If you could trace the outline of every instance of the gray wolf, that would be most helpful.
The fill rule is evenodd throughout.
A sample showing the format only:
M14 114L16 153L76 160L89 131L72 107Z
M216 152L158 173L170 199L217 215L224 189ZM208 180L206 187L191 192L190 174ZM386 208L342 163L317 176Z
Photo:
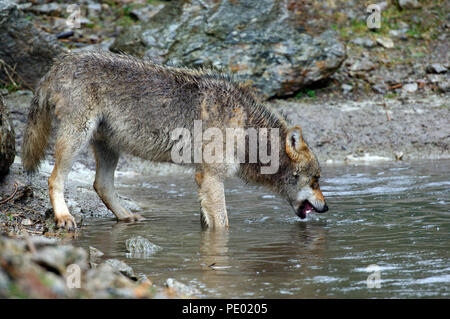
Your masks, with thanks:
M65 181L75 156L86 146L92 146L96 161L95 190L105 205L114 213L118 220L132 221L143 218L126 210L119 201L114 186L114 174L120 154L126 153L154 162L172 162L171 149L176 143L169 135L175 128L184 128L193 133L195 121L201 121L203 128L216 128L224 132L228 128L265 128L279 130L279 143L268 142L267 148L278 153L278 169L272 174L261 174L262 162L214 163L201 162L195 164L195 180L198 186L202 225L211 228L226 228L228 223L223 181L231 173L248 182L265 185L286 199L301 218L305 218L310 211L325 212L328 208L319 186L320 168L317 159L303 139L300 126L289 127L283 117L261 103L255 93L247 86L236 83L224 75L216 75L210 71L164 66L147 59L140 59L125 55L97 52L68 53L58 58L47 74L40 80L31 103L22 149L23 168L28 172L35 172L44 156L52 128L56 128L55 165L48 181L50 198L57 226L68 229L76 228L75 222L66 205L63 194ZM204 142L199 148L206 147Z

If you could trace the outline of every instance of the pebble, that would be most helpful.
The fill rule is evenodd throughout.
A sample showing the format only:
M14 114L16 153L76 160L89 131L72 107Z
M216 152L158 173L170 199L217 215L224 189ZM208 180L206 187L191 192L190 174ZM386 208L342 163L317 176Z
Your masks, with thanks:
M386 48L392 48L394 47L394 43L393 40L387 37L377 37L376 42L382 46Z
M429 73L438 74L445 73L447 72L447 68L442 65L443 64L437 63L432 63L426 67L426 72Z
M181 296L188 296L199 295L200 291L199 290L195 288L182 283L172 278L167 278L166 283L167 287L173 289Z
M363 46L367 48L372 48L376 46L376 43L369 38L363 37L359 37L352 40L351 39L351 43L361 46Z
M125 244L128 252L126 256L129 258L139 258L144 259L149 257L162 250L161 247L152 243L147 239L141 236L135 236L126 240Z
M403 92L408 93L412 93L416 92L418 88L418 84L416 83L410 83L403 85L402 90Z
M136 279L136 277L133 270L129 265L122 261L117 259L109 259L104 262L104 263L110 266L117 271L121 273L127 277L132 279Z
M421 8L421 6L418 0L398 0L398 5L403 9L416 9Z
M353 86L346 84L342 84L341 88L342 88L344 94L347 94L352 91L353 87Z

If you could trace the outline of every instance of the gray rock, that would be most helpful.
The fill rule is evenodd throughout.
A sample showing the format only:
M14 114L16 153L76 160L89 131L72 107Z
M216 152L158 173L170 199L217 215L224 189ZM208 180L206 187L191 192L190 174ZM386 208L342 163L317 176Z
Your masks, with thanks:
M389 6L388 2L386 1L381 2L377 3L377 4L379 7L381 11L386 10Z
M392 48L394 47L394 43L393 40L387 37L377 37L376 42L382 46L386 48Z
M357 61L351 65L349 69L351 72L355 72L368 71L375 69L375 64L368 59L367 58L363 58L362 60Z
M89 262L91 267L94 268L97 266L97 262L99 261L99 259L105 254L96 248L91 246L89 246Z
M39 5L35 5L23 8L21 9L23 10L32 12L38 14L61 16L63 12L66 8L66 5L61 4L54 2L50 2L48 3L41 4Z
M65 245L61 246L54 246L44 247L32 255L32 260L36 263L48 269L53 269L51 270L56 271L60 274L65 274L67 266L74 264L78 265L82 269L87 269L88 266L87 261L87 254L85 250L81 248L74 247L70 245Z
M131 14L133 15L139 20L143 22L147 22L155 15L164 7L164 4L152 5L151 4L140 8L135 8L131 10Z
M400 8L405 9L416 9L421 8L421 6L418 0L398 0L398 4Z
M5 104L4 106L3 98L0 94L0 180L8 172L9 168L14 161L15 155L15 132L7 110Z
M162 249L161 247L152 243L147 239L141 236L135 236L126 240L126 248L128 252L126 256L129 258L147 258L153 255Z
M413 93L417 91L418 89L418 84L416 83L409 83L402 86L402 92L407 93Z
M368 48L372 48L376 46L376 43L369 38L365 37L359 37L352 40L351 39L351 43L361 46L367 47Z
M373 85L372 88L375 93L382 94L386 94L387 92L387 86L384 84L375 84L377 85Z
M45 73L53 62L53 58L65 50L56 40L56 37L35 28L32 22L27 20L24 14L19 10L14 2L9 0L0 0L0 58L7 65L15 69L16 74L12 75L17 82L30 89L33 89L37 82ZM4 70L4 65L0 70L0 76L1 80L10 81Z
M175 290L178 295L183 296L191 296L200 295L200 291L194 287L189 286L178 281L172 278L167 278L166 283L167 287L172 289Z
M445 81L438 82L438 87L441 92L446 93L450 92L450 80L446 79L448 80L443 80Z
M445 73L447 72L447 68L441 64L439 63L432 63L426 67L426 71L427 73L438 74Z
M102 8L100 3L93 2L89 2L87 5L88 16L91 17L98 17L100 14Z
M346 84L342 84L341 88L342 88L344 94L347 94L352 91L353 87L353 86Z
M123 51L140 56L145 55L165 63L195 67L200 66L217 69L232 74L237 81L249 81L266 97L283 96L295 93L301 88L326 78L336 71L346 57L346 46L338 40L335 32L329 30L315 37L308 34L296 23L287 7L287 2L272 0L253 1L249 0L234 1L230 0L212 1L194 1L189 2L171 1L147 23L127 29L119 35L111 50L116 51Z
M407 24L407 23L403 21L399 21L398 23L397 21L397 25L400 29L404 30L408 30L409 28L409 24Z
M129 265L122 261L117 259L109 259L104 262L104 263L110 266L118 272L119 272L125 276L132 279L137 279L132 268Z

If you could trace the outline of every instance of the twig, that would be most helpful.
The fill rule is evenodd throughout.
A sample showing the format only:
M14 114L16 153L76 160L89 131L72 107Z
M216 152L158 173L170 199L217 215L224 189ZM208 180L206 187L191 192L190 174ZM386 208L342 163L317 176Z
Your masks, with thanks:
M9 68L13 75L15 75L19 81L20 81L22 86L28 89L32 90L31 86L17 73L15 69L16 65L13 68L4 61L5 60L0 59L0 65L2 65L5 71L5 72L12 83L17 87L18 87L17 83L13 80L7 69L7 67Z
M7 198L4 200L0 202L0 205L2 205L9 201L10 200L16 195L18 188L18 184L17 182L14 184L15 188L14 192Z
M383 106L384 107L387 120L387 121L391 121L390 115L389 115L387 107L386 100L385 102L384 100L382 104L378 104L379 106Z

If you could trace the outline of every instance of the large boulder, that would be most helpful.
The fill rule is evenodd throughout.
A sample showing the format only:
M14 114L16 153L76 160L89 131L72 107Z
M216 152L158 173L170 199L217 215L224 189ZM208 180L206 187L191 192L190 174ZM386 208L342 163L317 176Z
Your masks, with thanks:
M10 120L8 116L9 115L5 106L3 100L2 96L0 94L0 181L7 172L9 168L13 162L15 157L15 134L14 129Z
M0 0L0 78L4 81L10 81L10 76L15 81L20 83L25 87L33 90L37 82L46 72L49 68L54 58L64 50L62 46L58 44L55 36L47 33L36 28L17 7L14 1L6 0Z
M120 34L111 49L118 52L122 51L141 56L147 56L162 62L191 67L211 67L233 75L236 80L252 83L266 98L293 94L303 87L326 78L338 68L346 57L346 46L338 41L335 32L328 31L316 36L308 35L298 23L298 17L291 12L287 1L269 0L254 1L250 0L201 0L193 0L189 2L181 1L172 1L145 24L133 26Z

